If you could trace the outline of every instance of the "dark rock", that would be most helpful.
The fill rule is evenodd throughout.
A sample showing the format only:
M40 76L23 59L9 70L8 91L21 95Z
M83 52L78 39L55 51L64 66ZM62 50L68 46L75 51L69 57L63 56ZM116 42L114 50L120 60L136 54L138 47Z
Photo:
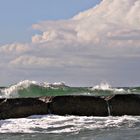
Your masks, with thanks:
M26 98L6 99L0 99L0 119L17 118L27 117L31 115L43 115L47 114L66 115L90 116L108 116L109 114L113 116L130 115L140 115L140 95L136 95L132 94L130 95L126 94L124 95L120 95L110 96L103 98L104 97L84 96L64 96L48 97L48 96L37 98Z
M127 94L125 95L116 95L111 99L108 101L110 109L111 115L114 116L130 115L140 115L140 95L136 95L132 94L131 95Z
M48 114L48 104L47 104L44 102L36 98L19 98L15 99L0 99L0 119L17 118L27 117L31 115L39 115Z
M53 98L52 97L52 102L50 104L50 110L52 114L63 115L71 115L88 116L108 116L108 114L107 105L105 100L99 97L89 96L57 96Z

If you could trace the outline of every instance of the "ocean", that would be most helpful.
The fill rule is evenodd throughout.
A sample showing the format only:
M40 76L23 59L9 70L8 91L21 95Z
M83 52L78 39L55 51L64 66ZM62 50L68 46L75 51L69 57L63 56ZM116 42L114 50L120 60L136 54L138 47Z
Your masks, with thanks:
M130 139L139 140L140 138L140 116L115 116L117 117L110 116L106 117L86 116L63 116L53 115L38 115L30 116L26 118L13 119L13 118L5 120L0 120L0 140L35 140L33 139L41 140L47 140L51 139L56 140L60 140L64 139L71 140L132 140ZM26 80L10 86L8 87L0 87L0 98L21 98L46 96L73 95L101 96L106 96L118 94L140 94L140 87L111 87L109 84L105 83L91 87L72 87L68 86L63 83L56 83L50 84L45 82L40 84L39 82Z

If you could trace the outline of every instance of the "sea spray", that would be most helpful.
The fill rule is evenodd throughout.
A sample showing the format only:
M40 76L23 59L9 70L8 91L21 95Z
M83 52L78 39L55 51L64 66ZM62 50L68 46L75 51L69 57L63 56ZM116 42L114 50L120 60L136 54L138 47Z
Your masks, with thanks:
M10 86L6 88L0 88L0 98L11 98L30 97L35 97L46 96L50 96L69 95L82 95L93 96L91 95L98 96L108 96L118 94L139 94L140 92L140 87L120 87L122 88L113 87L107 83L102 83L98 85L91 87L72 87L67 85L63 82L57 82L53 83L43 82L41 83L36 81L24 80L26 81L22 81L14 85Z
M92 87L91 90L96 91L111 91L111 92L119 94L120 92L120 94L123 93L128 92L126 91L122 88L115 88L111 87L111 85L106 82L104 82L100 84Z
M22 81L16 84L9 87L0 89L0 97L3 98L9 98L24 97L45 96L45 94L43 94L49 90L49 89L52 90L61 89L65 87L68 87L62 82L56 83L56 82L52 84L51 83L43 82L45 83L40 83L36 81L24 80L26 81ZM39 92L38 93L38 94L35 93Z

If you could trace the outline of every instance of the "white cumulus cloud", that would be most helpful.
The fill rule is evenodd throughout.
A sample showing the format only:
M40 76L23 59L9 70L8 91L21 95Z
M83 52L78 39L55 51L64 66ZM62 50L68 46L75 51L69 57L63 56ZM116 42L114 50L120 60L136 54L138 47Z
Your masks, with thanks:
M34 43L34 39L39 42L42 42L52 40L62 39L69 40L69 37L74 42L76 38L77 43L79 41L83 43L87 42L91 42L95 44L97 44L103 41L107 38L108 33L112 33L112 34L117 31L128 30L139 30L140 28L140 1L138 0L103 0L99 5L84 12L82 12L72 18L68 20L52 21L44 21L38 24L34 24L32 28L37 29L43 32L43 34L41 35L35 36L33 37L33 41ZM123 36L123 31L122 34Z
M7 53L9 58L4 57L5 63L13 68L24 68L30 70L31 68L38 69L50 68L52 72L56 72L57 73L55 78L59 76L64 77L68 74L75 80L80 79L85 79L85 83L98 81L103 79L111 81L113 83L118 83L122 84L127 83L135 82L139 81L140 77L135 75L139 74L138 73L138 69L140 69L140 0L103 0L100 4L86 11L80 13L71 18L72 19L53 21L44 21L32 25L33 29L41 31L43 33L33 35L31 43L23 44L11 44L0 47L0 54ZM132 73L133 77L128 78ZM46 75L48 74L46 69ZM0 61L3 66L4 64Z

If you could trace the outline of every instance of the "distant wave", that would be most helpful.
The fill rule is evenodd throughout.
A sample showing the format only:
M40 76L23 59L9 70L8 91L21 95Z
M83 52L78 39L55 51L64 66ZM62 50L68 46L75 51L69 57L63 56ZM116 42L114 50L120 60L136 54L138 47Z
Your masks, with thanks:
M97 91L111 91L115 93L119 93L117 94L122 93L128 93L129 91L122 88L114 88L110 86L112 85L107 84L109 83L104 82L91 88L91 90L95 91L99 90Z
M6 88L1 88L0 91L0 98L13 98L28 97L32 97L47 96L72 95L83 95L92 96L90 95L101 96L101 95L105 96L117 94L134 94L132 93L139 94L140 92L140 87L125 87L121 88L113 87L107 83L102 83L98 85L91 87L71 87L67 85L64 82L52 83L45 82L41 83L36 81L24 80L26 81L22 81L14 85L10 86Z
M43 89L41 90L45 89L43 90L48 89L57 89L67 87L63 82L58 82L58 83L56 82L52 84L50 83L45 82L41 83L40 83L36 81L24 80L26 81L22 81L16 84L9 87L0 89L0 95L1 93L0 97L6 97L4 98L11 97L19 97L19 94L23 92L29 91L32 92L32 89L36 88L36 92L37 90L38 89Z

